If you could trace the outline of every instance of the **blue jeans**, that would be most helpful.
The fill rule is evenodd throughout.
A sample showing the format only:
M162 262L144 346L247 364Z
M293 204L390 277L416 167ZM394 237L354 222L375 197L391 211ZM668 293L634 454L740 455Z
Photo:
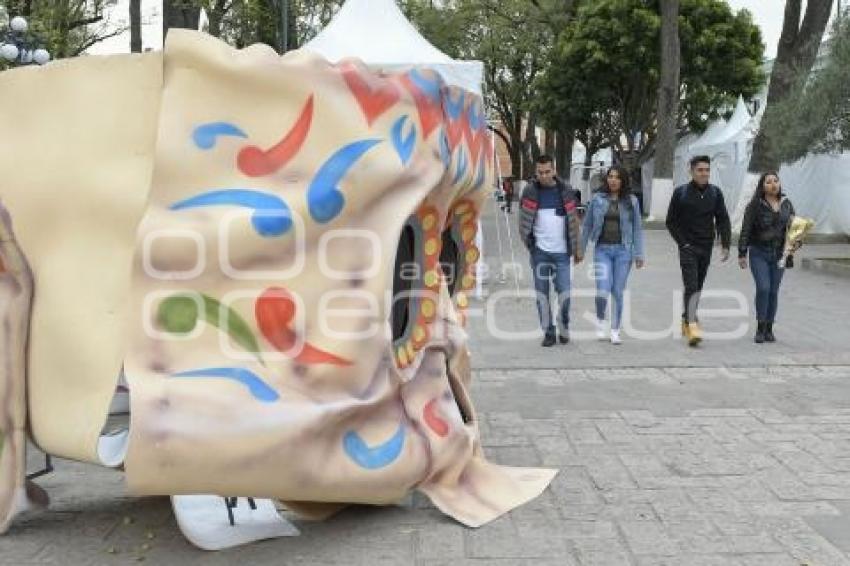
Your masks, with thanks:
M614 304L612 311L612 329L619 329L621 324L624 301L624 293L632 263L632 253L623 245L600 244L595 246L594 255L594 267L597 291L596 301L597 319L604 320L609 295L613 296Z
M750 268L754 278L756 287L756 294L755 301L757 321L774 323L778 307L778 296L781 283L785 270L778 268L778 261L781 256L781 250L777 248L771 248L754 245L749 250Z
M534 283L538 313L541 327L546 334L555 335L555 326L552 319L552 308L550 302L550 282L554 279L554 287L559 299L559 317L562 329L567 330L569 326L569 320L571 273L570 255L566 253L552 253L544 251L535 246L531 252L531 265Z

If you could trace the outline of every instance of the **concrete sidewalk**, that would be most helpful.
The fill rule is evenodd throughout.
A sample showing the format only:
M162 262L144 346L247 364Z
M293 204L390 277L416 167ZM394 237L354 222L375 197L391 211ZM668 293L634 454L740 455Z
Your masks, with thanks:
M390 508L354 507L323 523L299 524L303 536L214 553L197 551L181 538L166 498L132 499L125 497L120 473L60 460L56 472L38 481L53 496L52 510L19 522L0 541L0 564L221 564L483 566L547 565L658 566L835 566L850 564L850 333L850 281L797 269L788 273L782 296L777 345L754 346L749 328L741 339L713 339L694 351L672 336L643 341L627 334L624 346L616 347L589 338L543 350L538 337L498 339L488 331L488 320L507 330L535 330L537 320L531 300L515 297L513 278L487 280L488 297L503 292L500 301L474 301L483 314L472 317L470 329L475 368L474 398L486 452L491 459L506 464L560 468L552 487L537 500L478 530L467 529L449 520L418 495ZM664 232L649 232L649 267L633 276L633 320L638 328L659 330L672 326L679 314L673 295L679 284L676 258ZM733 264L713 267L707 286L740 292L751 311L752 278ZM504 240L499 254L495 217L489 209L485 222L485 260L496 267L511 262L511 253ZM752 318L748 313L739 319L704 319L707 331L729 331ZM578 299L573 309L576 332L592 328L582 313L592 312L590 299ZM803 255L850 254L848 246L806 247ZM593 288L581 269L575 279L576 288ZM524 267L527 255L513 243L515 258ZM530 284L525 270L520 289ZM729 308L728 302L716 302L714 308ZM31 468L39 466L37 455L32 455Z

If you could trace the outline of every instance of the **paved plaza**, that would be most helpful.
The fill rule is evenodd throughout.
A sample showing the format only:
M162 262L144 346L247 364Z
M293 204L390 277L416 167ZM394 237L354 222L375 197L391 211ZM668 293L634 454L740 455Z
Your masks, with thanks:
M673 332L678 314L679 265L666 232L647 232L648 267L631 278L630 326L620 347L596 341L590 334L592 298L575 299L572 344L540 349L532 298L523 294L530 286L526 252L507 238L507 227L489 207L484 222L484 257L489 269L482 299L473 301L469 326L475 378L473 392L486 453L493 460L504 464L557 467L560 471L549 490L533 502L478 530L468 529L446 518L418 494L391 508L354 507L323 523L298 523L303 535L216 553L197 551L181 537L166 498L132 499L124 494L121 474L59 459L55 472L38 481L52 495L52 510L18 521L0 541L0 564L221 564L483 566L594 566L840 566L850 561L850 280L795 268L787 274L776 329L778 344L757 346L752 343L751 277L734 263L714 264L706 286L723 294L707 298L703 306L715 312L702 318L709 337L699 350L688 349ZM850 256L850 245L804 247L804 257ZM583 266L573 277L579 295L593 287ZM39 465L38 454L31 455L31 469Z

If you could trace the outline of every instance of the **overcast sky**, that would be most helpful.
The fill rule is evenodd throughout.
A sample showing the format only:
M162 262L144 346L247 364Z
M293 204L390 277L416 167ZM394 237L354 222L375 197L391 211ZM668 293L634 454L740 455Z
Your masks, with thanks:
M782 29L785 1L781 0L727 0L728 4L736 11L742 8L746 8L753 14L754 22L761 27L763 40L765 44L765 57L771 59L775 57L777 45ZM845 0L844 4L849 3Z

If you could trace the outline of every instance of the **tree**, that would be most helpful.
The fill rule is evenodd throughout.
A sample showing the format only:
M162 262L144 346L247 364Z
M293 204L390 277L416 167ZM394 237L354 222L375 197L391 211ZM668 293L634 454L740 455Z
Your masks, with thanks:
M142 49L141 20L141 0L130 0L129 3L130 40L130 51L133 53L140 53Z
M212 35L240 48L255 43L264 43L279 50L281 43L281 0L192 0L195 6L205 9L209 22L206 31ZM295 49L313 37L328 23L335 12L342 5L342 0L288 0L287 21L287 50Z
M200 20L200 11L201 7L196 3L189 0L162 0L163 28L163 42L165 40L169 29L174 28L198 29Z
M678 22L679 16L679 0L661 0L661 67L658 100L658 135L654 166L654 178L673 180L674 157L677 138L679 112L678 108L680 88L680 73L681 57Z
M126 32L126 27L117 28L104 19L104 10L108 3L107 0L46 0L35 2L31 0L11 0L4 4L10 17L19 15L26 18L35 34L43 41L45 47L55 60L79 55L92 46L106 39Z
M652 153L656 147L658 118L658 98L661 70L660 36L661 18L657 0L596 0L581 4L575 18L562 33L540 86L546 104L576 123L577 130L585 126L589 116L608 119L613 125L609 141L620 161L630 168L642 164ZM678 93L679 107L676 118L677 127L704 128L708 118L715 117L739 96L752 97L764 82L760 67L763 50L759 29L752 23L751 15L745 9L735 15L723 0L680 0L679 35L681 39L681 79Z
M780 128L779 107L783 101L788 99L795 87L808 78L814 65L833 6L833 0L808 0L804 17L802 11L802 0L786 0L783 26L771 75L766 106L760 130L755 141L749 167L750 173L757 173L768 170L778 169L779 157L776 149L772 147L772 140L779 138L785 134Z
M845 17L837 21L829 45L829 52L822 67L813 71L813 75L809 81L799 81L786 100L779 103L774 107L774 124L777 131L783 134L769 138L776 158L784 162L793 162L811 153L830 153L850 150L850 19Z
M558 32L573 15L575 2L571 0L457 0L439 3L408 0L406 10L425 36L440 49L456 58L485 60L485 95L488 99L488 104L501 127L496 133L504 143L512 160L512 175L519 179L533 170L533 158L541 152L535 132L539 123L534 84L537 77L545 68L548 52ZM572 132L560 132L556 131L556 153L563 153ZM564 160L559 160L559 167L564 167Z
M678 139L681 62L681 47L679 37L679 0L660 0L661 16L660 50L661 56L661 65L658 95L657 122L657 140L654 156L653 178L650 193L650 199L641 199L642 210L649 216L662 216L673 192L674 176L675 152ZM647 201L652 208L648 210Z

